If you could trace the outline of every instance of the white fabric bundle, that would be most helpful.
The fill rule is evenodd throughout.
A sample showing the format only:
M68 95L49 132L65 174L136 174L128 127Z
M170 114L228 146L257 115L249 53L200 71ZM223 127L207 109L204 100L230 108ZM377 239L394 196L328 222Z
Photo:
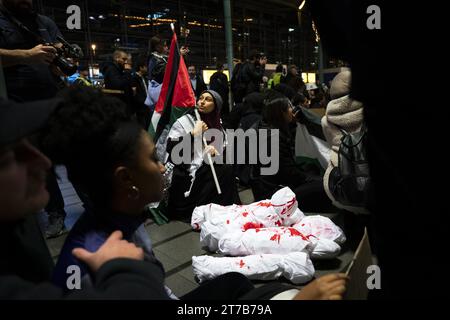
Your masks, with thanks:
M233 256L242 256L256 254L287 254L293 252L312 252L315 245L306 237L295 228L285 227L277 227L275 228L266 228L250 229L244 232L238 231L228 233L221 237L218 245L220 253Z
M320 239L310 235L306 236L296 229L291 227L279 227L275 228L266 228L250 229L244 232L237 231L224 234L218 243L218 251L224 255L237 256L242 256L258 254L287 254L293 252L304 252L310 254L311 258L316 259L329 259L334 258L339 255L341 248L336 242L326 239Z
M218 257L204 256L192 257L193 265L192 263L194 273L200 282L213 279L228 272L238 272L245 275L252 280L275 280L282 276L289 280L295 284L300 284L308 282L313 278L315 271L314 267L307 253L301 252L295 252L283 255L268 254L256 255L252 255L244 257Z
M218 242L224 234L233 231L245 231L250 229L283 226L291 226L301 221L304 215L298 208L295 195L290 189L286 187L275 193L270 200L260 201L249 205L243 206L234 205L225 207L219 206L214 204L202 206L195 209L192 217L191 224L194 230L201 229L200 239L202 246L207 248L211 251L216 251L218 248Z
M196 208L193 213L191 223L193 230L201 229L200 236L201 245L211 251L218 251L223 254L238 257L213 257L207 256L193 257L193 271L200 281L208 280L229 272L240 272L251 279L260 280L272 280L283 276L296 284L307 282L313 277L315 270L310 258L317 259L328 259L336 257L340 251L340 245L346 240L343 231L329 219L321 216L306 216L298 209L295 194L288 188L283 188L273 195L271 199L257 202L246 206L234 205L226 207L214 204L205 205Z
M223 206L216 204L212 203L210 204L196 207L193 212L191 219L191 226L193 230L200 230L205 222L212 219L214 217L217 219L224 220L228 216L234 214L241 208L246 206L234 205L227 206Z
M314 259L332 259L338 256L340 252L341 248L337 243L331 240L325 239L320 239L310 238L311 241L313 245L312 244L313 249L310 253L311 258Z
M306 216L298 223L293 226L295 228L307 237L311 235L319 239L325 239L332 240L338 244L342 244L347 240L341 228L334 224L329 218L317 215L315 216Z
M191 225L194 230L198 230L202 228L203 224L208 221L215 223L213 224L224 223L228 220L233 223L229 226L238 229L244 228L245 223L252 222L263 223L264 227L279 226L290 226L299 222L305 215L298 209L298 205L295 194L287 187L278 190L271 199L259 201L248 205L238 205L222 206L215 204L210 204L197 207L194 209L191 220Z

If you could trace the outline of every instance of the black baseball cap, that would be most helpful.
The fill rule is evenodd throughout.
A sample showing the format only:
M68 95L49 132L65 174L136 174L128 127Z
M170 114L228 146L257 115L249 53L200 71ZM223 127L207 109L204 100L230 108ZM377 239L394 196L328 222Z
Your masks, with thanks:
M18 103L10 100L0 99L0 147L10 144L39 130L46 122L51 113L62 103L62 99L58 98L53 98L53 99L34 101L32 102Z

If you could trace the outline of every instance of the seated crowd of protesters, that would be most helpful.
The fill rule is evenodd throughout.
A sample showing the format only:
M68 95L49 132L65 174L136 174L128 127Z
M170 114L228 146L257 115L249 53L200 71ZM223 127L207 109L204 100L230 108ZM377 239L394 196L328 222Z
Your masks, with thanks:
M0 188L5 191L0 194L0 218L1 238L6 237L2 244L14 243L3 248L5 255L0 266L0 297L11 299L17 298L84 299L94 298L113 299L176 299L165 285L163 267L153 254L149 237L142 227L143 209L146 203L158 200L161 196L163 167L155 156L155 147L151 138L129 114L126 105L115 97L105 97L97 89L85 88L73 88L61 94L59 99L21 104L5 101L0 101ZM26 225L34 222L32 216L43 208L48 200L48 194L45 188L45 176L52 163L36 146L46 153L58 163L66 164L70 179L76 183L88 198L85 212L69 234L53 274L53 284L49 283L52 265L48 260L50 257L40 234L27 232ZM291 299L342 299L347 279L344 274L331 274L313 281L300 291L289 286L274 284L257 288L242 274L230 273L204 284L181 298L186 300L205 299L275 299L289 291ZM83 271L83 288L74 292L67 292L61 270L69 264L79 265ZM215 93L207 92L200 97L199 108L206 116L213 106L201 102L212 98ZM199 120L197 128L201 129L206 125ZM38 135L33 135L40 127L44 127ZM37 268L24 268L32 263Z
M195 300L216 299L228 300L245 299L342 299L348 278L342 274L331 274L313 281L300 290L288 285L273 283L257 288L241 273L229 273L208 282L182 297L176 297L165 284L164 267L154 255L149 235L143 223L148 216L145 210L148 204L161 201L163 190L164 159L158 158L156 143L147 132L168 63L166 42L153 36L150 57L134 57L122 50L113 51L111 60L99 65L105 81L102 89L94 88L89 78L89 68L81 63L78 67L78 74L64 77L56 72L54 62L56 49L36 42L20 32L21 25L11 23L3 17L15 16L36 32L47 30L45 43L56 43L61 34L52 19L34 13L30 0L25 6L10 0L3 0L0 6L1 27L0 47L7 94L11 100L0 99L0 241L3 256L0 262L0 299L167 299ZM171 162L172 151L184 141L193 146L188 163L175 164L168 194L167 214L173 219L189 219L194 207L213 202L224 205L240 204L234 167L228 164L214 165L221 191L218 195L215 181L205 157L225 156L227 152L225 131L230 121L221 119L221 115L227 115L241 128L250 128L260 124L283 131L281 162L292 163L292 137L287 129L294 119L288 98L266 92L268 79L265 75L266 56L253 50L249 60L243 64L237 83L240 92L233 92L236 103L243 101L240 113L221 112L225 102L228 109L228 91L223 73L216 74L212 86L217 92L206 87L192 65L190 83L197 96L196 106L199 116L192 110L175 121L164 142ZM69 233L54 266L36 218L46 207L51 226L46 233L47 238L58 236L64 231L64 204L53 165L65 165L70 180L84 204L84 212ZM315 201L322 202L323 187L318 189L318 176L298 173L299 178L295 186L282 174L274 185L288 185L297 191L303 187L299 198L308 197L313 211ZM81 290L70 291L68 284L68 266L79 266L82 274ZM211 128L223 133L223 141L208 140L204 135ZM294 85L301 85L301 79L292 71ZM14 37L2 37L9 29L14 30ZM260 192L269 197L277 188ZM185 55L190 50L181 46L180 55ZM60 211L54 220L50 211ZM194 147L199 139L200 149Z
M166 299L343 299L348 280L344 274L330 274L314 280L300 290L277 283L257 288L242 274L229 273L203 284L185 296L176 297L165 284L164 266L154 256L149 236L141 224L148 216L143 210L148 201L158 202L161 196L163 165L155 155L158 144L146 133L160 94L168 58L166 41L156 36L151 39L151 53L143 61L135 58L134 73L130 54L121 50L111 52L112 60L99 66L104 77L104 89L97 89L98 81L90 83L87 59L70 57L66 60L78 64L78 73L63 72L57 63L64 37L53 20L34 9L44 7L31 0L0 0L0 250L0 299ZM200 116L186 115L175 122L170 141L165 141L169 150L177 149L176 138L189 145L209 130L244 129L279 131L280 153L278 161L283 168L276 175L261 177L254 173L262 165L244 167L216 166L223 196L219 198L207 163L195 164L196 154L190 154L192 162L174 168L172 185L168 192L169 216L173 219L187 219L193 206L215 201L225 204L240 203L236 191L236 181L248 183L257 199L268 197L279 187L288 185L296 192L301 210L318 212L333 206L341 212L365 213L335 190L341 169L350 168L350 177L360 167L365 175L368 167L376 179L367 192L370 212L371 241L382 273L382 289L370 292L383 298L415 298L425 291L427 298L443 295L442 276L433 270L443 270L443 259L436 259L442 252L446 227L443 217L424 219L428 212L445 212L441 194L445 189L425 170L417 170L417 163L406 158L421 140L429 148L438 150L445 134L441 134L433 121L423 121L424 105L402 95L388 99L383 70L394 70L405 78L414 78L413 64L420 60L433 61L434 54L411 55L415 41L408 41L412 23L405 30L389 25L389 33L353 27L362 22L354 12L364 13L370 4L363 1L308 1L308 15L314 20L325 55L350 63L353 72L341 74L331 83L330 91L323 83L305 83L298 66L279 64L271 80L266 69L267 57L263 52L251 51L247 60L237 64L230 80L219 70L205 93L194 76L190 82L199 95L196 102ZM44 238L59 237L64 231L64 201L53 164L65 164L76 191L84 203L84 212L69 234L55 268ZM326 108L321 132L331 150L326 162L317 167L298 163L294 127L301 128L310 115L306 110L319 114ZM62 271L68 264L80 266L83 275L81 290L69 290ZM423 131L435 133L432 139L411 139L411 131L399 128L407 113L411 123L429 124ZM405 264L419 256L431 271L423 281L415 281L417 270ZM215 141L204 141L199 151L214 158L230 151L227 147L215 148ZM385 45L385 35L402 38L401 48L395 52L401 59L392 58L392 48ZM366 149L344 144L345 139L364 135L368 131ZM345 148L356 157L369 155L362 164L340 157ZM350 190L368 186L360 183L361 171L351 177ZM44 212L48 217L48 230L41 230L36 217ZM422 238L434 241L417 241L416 221L420 221ZM369 18L379 22L379 7L377 12ZM76 87L59 94L69 84ZM350 77L356 85L350 89ZM181 48L180 55L188 51Z

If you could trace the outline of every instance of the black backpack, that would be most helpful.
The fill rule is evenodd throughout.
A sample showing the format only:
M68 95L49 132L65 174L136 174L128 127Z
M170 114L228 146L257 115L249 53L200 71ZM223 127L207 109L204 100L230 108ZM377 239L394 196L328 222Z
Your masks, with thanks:
M343 135L338 153L338 166L333 168L329 176L329 189L336 201L343 205L350 206L368 208L369 196L371 185L371 181L367 156L367 130L364 124L359 132L349 133L341 129Z
M247 88L247 84L245 81L243 71L245 63L239 63L234 67L230 83L231 90L233 94L234 101L237 102L242 102L243 98L245 97Z

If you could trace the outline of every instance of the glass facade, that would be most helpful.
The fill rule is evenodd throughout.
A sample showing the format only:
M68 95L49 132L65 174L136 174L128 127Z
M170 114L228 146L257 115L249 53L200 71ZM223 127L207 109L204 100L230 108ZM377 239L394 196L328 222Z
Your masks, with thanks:
M149 40L154 34L168 40L171 36L170 23L175 23L180 44L188 46L190 50L187 61L201 67L214 66L217 61L226 62L226 51L223 4L221 0L157 0L133 1L111 0L36 0L35 4L41 12L54 20L69 43L77 43L84 51L86 60L98 62L107 59L116 48L122 48L134 55L149 53ZM235 1L231 0L234 57L241 60L246 58L250 50L257 49L266 54L270 63L296 64L306 71L317 70L317 46L310 16L306 6L302 10L300 17L296 6L286 4L293 1L260 0L262 1L245 0ZM69 5L78 5L81 9L81 30L68 30L66 24L69 15L66 11ZM189 31L187 38L180 34L180 27Z

